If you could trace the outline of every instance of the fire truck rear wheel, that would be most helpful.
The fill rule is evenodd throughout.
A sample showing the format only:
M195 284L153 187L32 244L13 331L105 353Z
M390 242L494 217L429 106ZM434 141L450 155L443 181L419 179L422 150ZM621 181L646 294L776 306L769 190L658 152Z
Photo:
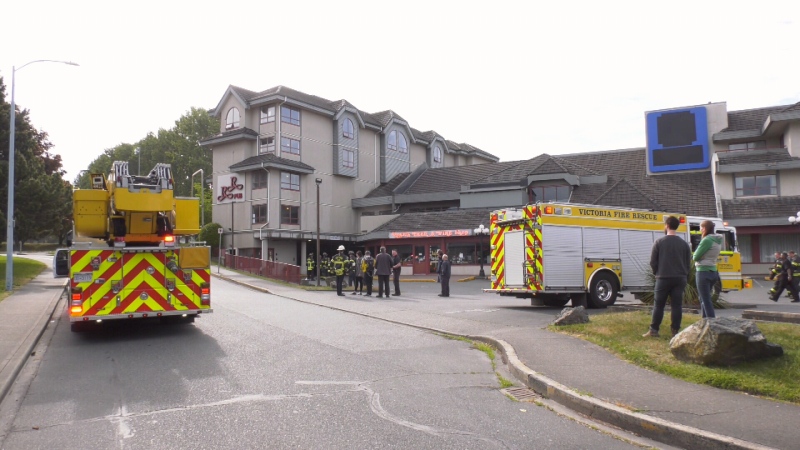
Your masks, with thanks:
M595 308L605 308L608 306L613 305L617 298L618 291L619 291L617 278L612 275L607 273L599 273L594 278L591 284L589 295L589 305Z

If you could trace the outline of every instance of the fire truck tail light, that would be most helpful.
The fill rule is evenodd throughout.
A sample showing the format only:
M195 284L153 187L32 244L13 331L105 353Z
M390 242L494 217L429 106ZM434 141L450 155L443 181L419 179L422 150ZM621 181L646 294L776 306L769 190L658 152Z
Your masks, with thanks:
M72 306L70 310L71 313L76 314L81 313L82 311L82 306Z
M201 305L205 306L210 305L210 287L209 283L202 283L201 286L201 295L200 297L201 301Z
M175 242L175 240L174 236L170 235L166 235L164 238L164 242L165 246L170 246L168 247L174 246Z
M71 300L73 301L73 305L74 305L76 301L81 303L82 299L82 290L84 290L80 287L76 287L72 289L71 294ZM80 305L80 303L77 304Z

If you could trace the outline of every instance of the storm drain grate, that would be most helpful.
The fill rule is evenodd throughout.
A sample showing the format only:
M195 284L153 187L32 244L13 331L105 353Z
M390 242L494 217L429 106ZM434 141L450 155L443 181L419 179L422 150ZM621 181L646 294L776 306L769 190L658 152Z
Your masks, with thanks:
M519 401L531 401L537 399L541 397L534 391L526 387L511 387L513 388L502 389L501 391L505 394L510 396Z

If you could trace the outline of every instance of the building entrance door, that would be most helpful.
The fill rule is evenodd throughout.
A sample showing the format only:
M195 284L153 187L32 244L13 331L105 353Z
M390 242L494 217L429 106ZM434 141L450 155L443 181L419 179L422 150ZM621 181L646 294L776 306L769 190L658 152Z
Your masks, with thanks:
M428 274L428 269L429 259L426 254L424 245L415 245L414 248L414 252L412 260L413 262L413 275L419 275Z

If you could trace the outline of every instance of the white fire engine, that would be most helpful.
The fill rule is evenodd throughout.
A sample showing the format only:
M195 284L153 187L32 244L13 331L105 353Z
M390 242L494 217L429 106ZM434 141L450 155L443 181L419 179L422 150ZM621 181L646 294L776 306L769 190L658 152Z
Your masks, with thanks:
M519 208L500 209L491 214L491 288L484 291L530 299L533 305L563 306L572 298L574 306L586 304L593 307L602 308L613 304L623 290L635 293L651 290L653 282L649 263L653 242L664 235L664 219L671 214L681 220L677 233L689 243L690 237L686 215L643 210L576 204L539 203Z

